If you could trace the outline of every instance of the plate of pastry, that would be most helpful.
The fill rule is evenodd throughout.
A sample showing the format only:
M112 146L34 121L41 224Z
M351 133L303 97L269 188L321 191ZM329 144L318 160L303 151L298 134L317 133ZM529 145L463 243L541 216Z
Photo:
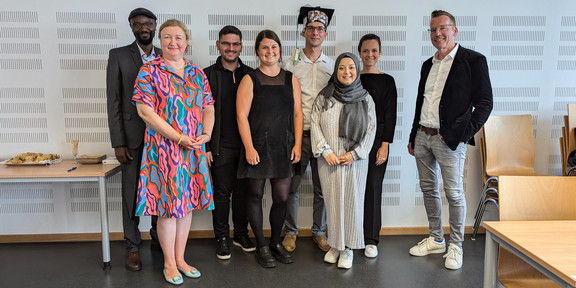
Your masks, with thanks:
M0 163L4 164L8 166L27 166L44 165L48 165L60 162L62 161L61 156L57 154L47 154L31 152L27 152L25 153L21 153L10 159L0 162Z

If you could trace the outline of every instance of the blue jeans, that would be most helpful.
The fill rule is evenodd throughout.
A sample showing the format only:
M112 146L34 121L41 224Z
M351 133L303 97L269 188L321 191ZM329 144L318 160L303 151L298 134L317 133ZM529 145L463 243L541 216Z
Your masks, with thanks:
M450 242L459 246L461 246L464 239L464 228L466 213L466 201L463 186L463 172L465 161L467 148L466 143L460 143L454 152L440 139L440 135L429 135L418 129L416 136L414 146L415 157L420 180L420 187L423 194L424 203L428 218L430 235L437 241L442 241L444 235L441 222L442 202L438 180L438 166L442 177L445 194L449 205Z

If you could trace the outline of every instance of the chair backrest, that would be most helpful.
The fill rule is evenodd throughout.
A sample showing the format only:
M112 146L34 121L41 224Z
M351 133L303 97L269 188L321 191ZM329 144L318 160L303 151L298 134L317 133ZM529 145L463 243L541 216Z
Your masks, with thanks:
M489 176L512 175L534 175L534 141L532 119L532 115L494 115L489 117L483 128L483 137L485 146L486 166L486 172Z
M576 177L548 176L499 176L499 213L500 221L520 221L527 220L531 221L546 220L576 220ZM498 271L499 280L506 287L520 287L524 288L535 287L561 287L537 270L504 248L500 247Z
M478 143L479 141L480 158L481 162L482 178L482 183L485 183L489 177L487 173L486 172L486 156L485 145L486 147L485 141L483 137L480 137Z
M567 133L565 141L567 140L567 153L568 155L571 151L576 150L576 103L569 103L567 106L568 113L567 114Z
M550 176L499 176L499 213L500 221L513 221L517 220L521 221L526 220L532 221L543 220L576 220L576 177Z

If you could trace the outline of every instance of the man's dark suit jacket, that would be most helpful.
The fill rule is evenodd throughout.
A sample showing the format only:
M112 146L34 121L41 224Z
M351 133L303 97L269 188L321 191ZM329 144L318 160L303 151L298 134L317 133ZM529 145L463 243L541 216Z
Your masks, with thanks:
M440 127L439 132L450 149L455 150L461 141L474 146L474 136L481 128L488 118L492 110L493 104L492 90L486 58L482 54L460 46L456 53L442 93L439 108ZM432 57L423 63L421 73L416 104L416 110L409 140L413 147L419 124L424 97L424 89L432 64Z
M132 150L136 150L139 152L131 152L142 154L144 136L146 125L143 120L139 117L136 106L132 104L132 99L135 81L143 62L136 42L131 43L133 44L109 50L106 81L107 85L107 98L108 120L112 147L125 146ZM138 177L140 163L134 163L135 165L122 165L123 169L122 193L126 203L130 215L134 215L134 211ZM161 55L161 50L154 47L156 55ZM135 159L139 159L141 155L136 156L132 155Z
M126 146L131 149L137 149L143 142L145 129L146 125L138 115L136 107L132 103L132 99L135 81L139 71L143 63L136 41L129 45L110 50L108 60L106 81L107 85L107 97L108 121L112 147ZM156 55L161 55L161 49L154 47Z

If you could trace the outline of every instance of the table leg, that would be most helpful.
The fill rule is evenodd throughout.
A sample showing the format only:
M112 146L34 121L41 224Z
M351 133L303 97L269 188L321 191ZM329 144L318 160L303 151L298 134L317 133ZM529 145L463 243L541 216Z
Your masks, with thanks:
M497 287L497 265L498 249L498 245L496 241L492 238L492 234L490 231L486 231L485 248L484 271L484 280L483 287L487 288L488 287Z
M102 243L103 261L103 269L110 269L111 267L110 262L111 260L110 253L109 228L107 204L107 198L106 181L105 177L100 177L98 178L100 206L101 226Z

